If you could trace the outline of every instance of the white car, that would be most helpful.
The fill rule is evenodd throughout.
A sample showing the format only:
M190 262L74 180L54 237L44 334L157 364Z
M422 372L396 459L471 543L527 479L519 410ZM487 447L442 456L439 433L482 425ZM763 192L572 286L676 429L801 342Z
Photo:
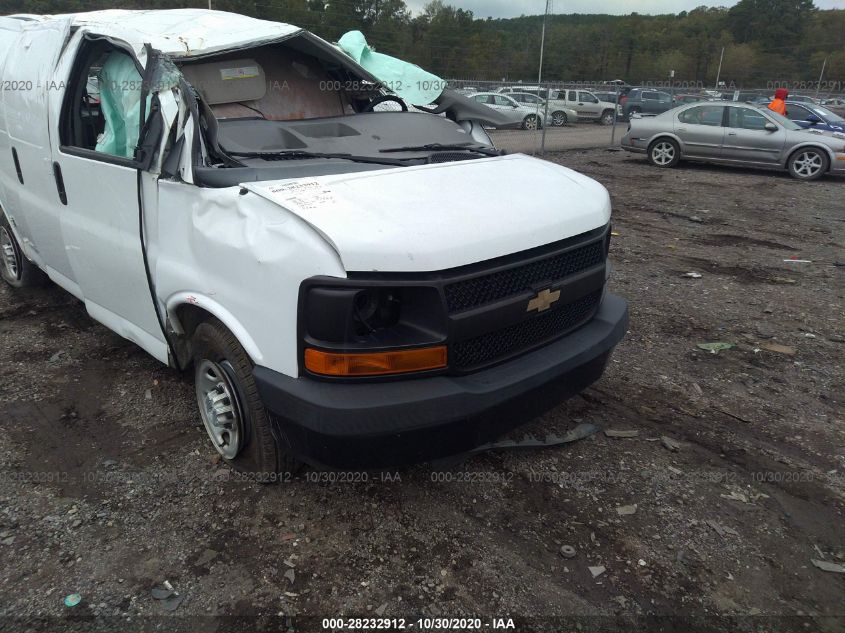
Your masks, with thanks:
M523 104L506 95L498 93L477 93L468 96L474 101L500 112L509 119L510 127L520 127L527 130L533 130L543 127L543 116L542 111L538 114L536 105Z
M578 115L576 111L557 101L552 101L548 102L548 109L546 100L532 93L524 92L514 92L507 95L518 102L536 110L539 105L539 110L543 115L548 117L552 125L559 127L578 122Z
M374 88L383 81L336 47L295 26L199 9L158 11L113 10L54 17L0 18L0 73L6 86L0 98L0 273L15 288L51 280L83 302L90 316L173 368L193 371L200 416L215 449L229 465L270 481L303 462L340 468L385 468L471 450L596 381L628 325L626 301L606 292L611 205L604 186L567 168L520 154L501 155L480 127L499 114L445 90L425 112L374 112L380 102L405 103L398 95ZM90 78L97 78L98 100L89 99Z

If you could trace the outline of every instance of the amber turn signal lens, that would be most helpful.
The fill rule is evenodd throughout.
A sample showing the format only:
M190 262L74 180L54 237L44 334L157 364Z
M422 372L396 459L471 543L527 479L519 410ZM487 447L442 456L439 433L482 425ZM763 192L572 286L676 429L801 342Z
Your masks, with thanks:
M305 350L305 367L312 373L330 376L371 376L396 374L436 369L445 367L447 363L447 348L443 346L396 351L368 353L355 353L351 354L326 352L310 348Z

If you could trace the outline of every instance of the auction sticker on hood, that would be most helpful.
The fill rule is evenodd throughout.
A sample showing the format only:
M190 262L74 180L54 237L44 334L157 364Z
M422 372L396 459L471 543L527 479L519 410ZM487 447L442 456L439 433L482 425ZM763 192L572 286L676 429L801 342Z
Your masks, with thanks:
M316 211L338 207L339 201L336 195L327 184L312 180L307 181L299 181L270 186L263 188L282 205L294 211Z

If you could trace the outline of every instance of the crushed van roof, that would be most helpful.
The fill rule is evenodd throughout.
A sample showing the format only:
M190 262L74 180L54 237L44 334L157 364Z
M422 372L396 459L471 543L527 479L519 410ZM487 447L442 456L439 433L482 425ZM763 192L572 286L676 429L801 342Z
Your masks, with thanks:
M41 22L56 19L72 18L72 26L85 28L91 32L125 41L139 54L146 43L173 57L185 57L208 54L295 35L304 30L293 25L257 19L234 13L203 9L139 10L111 9L107 10L63 15L43 16L21 15L16 18L27 18Z

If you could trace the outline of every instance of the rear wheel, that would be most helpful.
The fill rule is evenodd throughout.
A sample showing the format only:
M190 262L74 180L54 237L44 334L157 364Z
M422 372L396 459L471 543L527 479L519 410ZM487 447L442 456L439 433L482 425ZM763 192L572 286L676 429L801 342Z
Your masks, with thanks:
M551 121L553 126L560 127L564 126L568 124L568 117L565 111L557 111L552 113L551 117Z
M605 110L601 116L600 121L602 125L613 125L614 121L614 112L611 110Z
M538 128L538 121L537 116L532 114L525 117L522 124L522 128L528 130L534 130Z
M827 171L829 163L828 156L821 150L813 148L806 148L797 150L790 158L788 164L788 168L791 175L795 178L801 180L810 181L818 179Z
M648 158L652 164L662 168L669 168L677 165L680 159L680 149L678 145L674 140L667 138L663 138L653 142L648 151Z
M250 474L258 481L267 483L279 480L279 476L295 472L301 465L277 443L268 414L261 401L252 371L254 365L233 334L215 318L198 325L192 340L196 395L201 417L207 433L218 454L234 469Z
M43 285L48 277L36 266L27 260L4 213L0 210L0 276L6 283L15 288Z

